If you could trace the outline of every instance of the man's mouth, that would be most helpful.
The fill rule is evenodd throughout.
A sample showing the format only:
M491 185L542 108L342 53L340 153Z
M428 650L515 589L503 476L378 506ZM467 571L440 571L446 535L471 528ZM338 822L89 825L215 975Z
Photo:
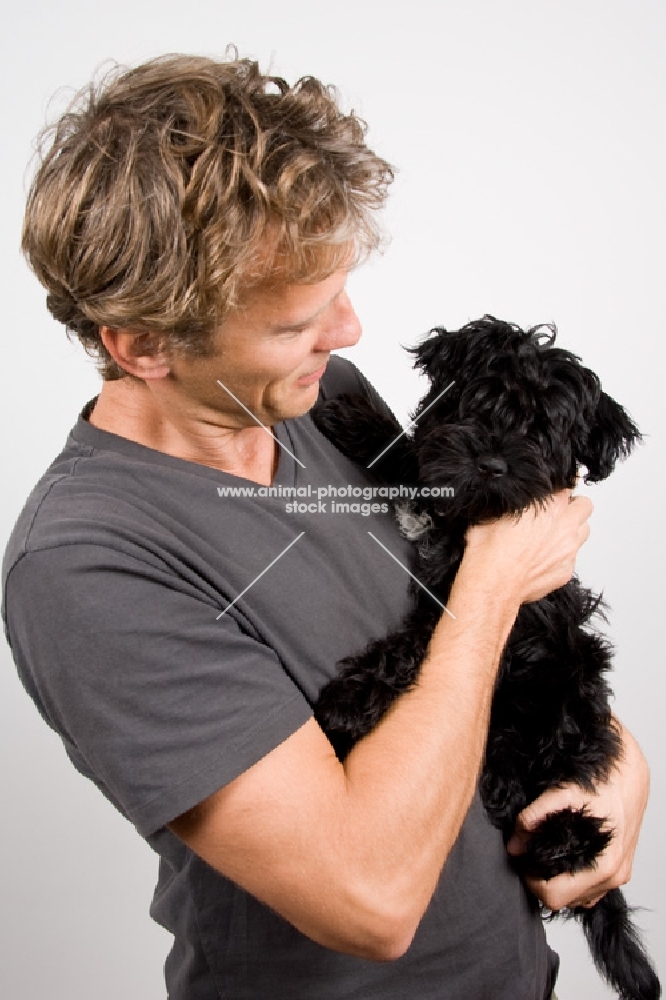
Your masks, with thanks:
M324 374L328 361L319 368L312 372L300 377L296 380L298 385L309 385L320 379Z

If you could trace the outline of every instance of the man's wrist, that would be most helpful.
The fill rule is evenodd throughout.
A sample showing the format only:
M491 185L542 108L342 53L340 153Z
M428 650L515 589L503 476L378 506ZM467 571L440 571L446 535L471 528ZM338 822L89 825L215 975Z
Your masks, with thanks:
M461 565L450 592L446 607L451 614L443 614L435 631L429 651L430 655L437 656L441 649L448 659L452 644L457 639L463 640L468 651L465 657L467 671L476 662L483 672L496 672L502 652L520 608L520 601L510 588L502 586L500 582L491 576L477 571L477 565L471 561Z
M459 607L485 609L490 616L508 620L513 623L521 605L522 601L514 582L500 568L496 563L479 552L469 553L463 557L449 597L449 608L455 614L452 603Z

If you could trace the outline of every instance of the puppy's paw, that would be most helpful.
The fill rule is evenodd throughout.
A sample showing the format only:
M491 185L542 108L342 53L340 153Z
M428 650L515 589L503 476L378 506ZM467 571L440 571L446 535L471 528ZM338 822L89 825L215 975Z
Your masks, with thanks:
M514 859L521 874L547 880L565 872L572 874L593 865L597 856L607 847L613 836L612 831L604 828L604 820L590 814L582 808L577 810L565 809L549 815L531 835L524 853Z
M372 467L374 474L389 481L400 482L400 477L411 473L412 479L416 473L416 464L411 454L412 446L410 440L402 434L402 429L398 422L375 409L369 399L359 394L344 394L316 405L310 414L315 425L347 458L359 464Z

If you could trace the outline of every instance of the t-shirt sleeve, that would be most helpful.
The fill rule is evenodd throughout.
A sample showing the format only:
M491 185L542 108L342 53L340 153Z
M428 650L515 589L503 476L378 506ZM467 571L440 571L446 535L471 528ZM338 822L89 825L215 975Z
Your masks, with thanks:
M219 606L165 569L113 548L90 544L70 544L28 552L13 566L5 589L6 632L23 682L47 721L60 735L72 760L134 824L143 837L151 834L238 776L286 739L311 717L313 710L272 649L245 630L230 611L218 619Z

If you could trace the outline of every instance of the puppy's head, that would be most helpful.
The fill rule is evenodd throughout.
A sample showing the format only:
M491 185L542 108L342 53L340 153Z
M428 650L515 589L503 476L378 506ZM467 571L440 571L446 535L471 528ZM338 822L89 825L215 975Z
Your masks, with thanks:
M627 455L641 435L622 407L601 390L598 378L572 353L554 346L556 331L552 325L524 330L486 315L454 333L437 327L423 343L412 350L416 363L430 378L431 387L415 414L414 438L422 483L452 488L454 494L437 502L433 512L474 522L518 511L560 489L574 486L579 467L586 466L585 481L598 481L609 475L618 459Z

